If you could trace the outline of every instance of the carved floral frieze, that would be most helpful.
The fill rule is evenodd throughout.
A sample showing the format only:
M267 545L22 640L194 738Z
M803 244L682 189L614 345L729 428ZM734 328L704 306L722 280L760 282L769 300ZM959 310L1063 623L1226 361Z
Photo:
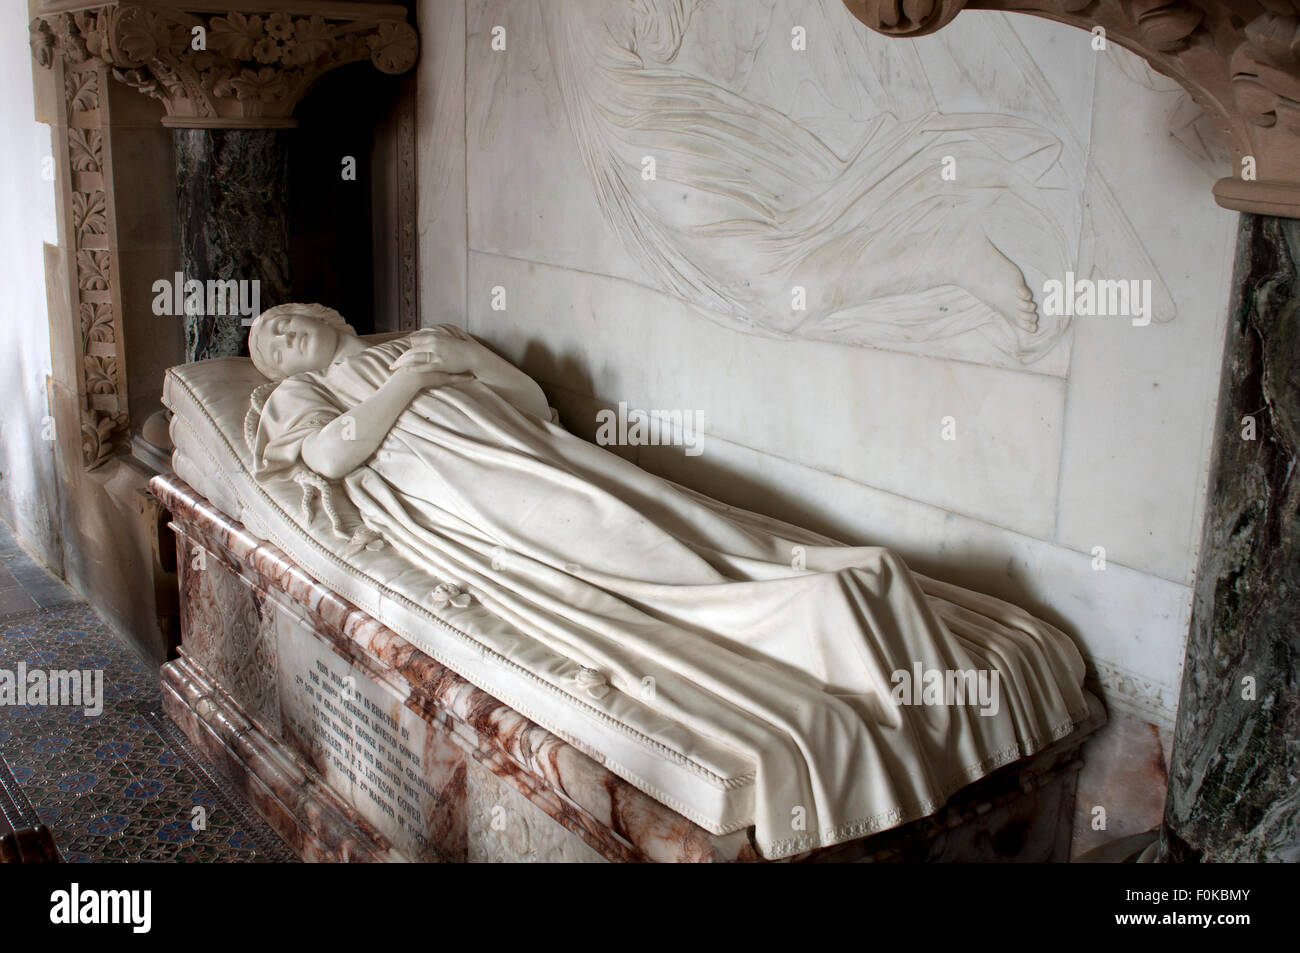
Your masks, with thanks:
M164 104L168 126L268 128L293 125L292 111L308 89L325 71L367 59L384 73L401 74L416 64L419 40L402 7L389 4L303 3L301 13L253 11L247 3L231 3L236 8L218 15L155 3L116 2L78 5L78 9L64 10L67 4L45 4L48 11L31 23L31 45L37 62L48 67L57 54L71 63L103 62L115 78Z
M1220 204L1228 208L1300 218L1300 0L997 0L843 0L850 11L867 26L890 37L917 37L945 27L963 9L1021 12L1060 21L1096 33L1099 26L1106 38L1142 56L1155 70L1178 81L1213 120L1233 152L1236 163L1234 177L1220 180L1213 191Z

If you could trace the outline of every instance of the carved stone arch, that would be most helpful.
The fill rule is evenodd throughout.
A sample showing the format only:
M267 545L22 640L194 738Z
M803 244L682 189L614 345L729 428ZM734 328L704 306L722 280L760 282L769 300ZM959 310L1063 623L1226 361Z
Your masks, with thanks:
M890 37L916 37L935 32L950 23L964 8L1024 13L1055 20L1090 32L1102 27L1105 38L1141 56L1154 70L1180 83L1220 130L1234 157L1235 175L1215 183L1214 196L1224 208L1300 219L1300 0L843 0L853 15L872 29Z

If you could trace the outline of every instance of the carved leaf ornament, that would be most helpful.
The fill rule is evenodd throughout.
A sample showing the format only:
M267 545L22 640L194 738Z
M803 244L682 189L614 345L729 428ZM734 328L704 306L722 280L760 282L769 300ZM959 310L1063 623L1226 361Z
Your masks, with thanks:
M377 7L374 15L348 17L231 11L220 15L187 12L183 9L124 4L76 13L49 14L32 22L31 43L37 63L48 66L56 53L75 63L98 61L111 67L115 78L166 105L166 125L292 126L292 109L321 74L342 65L368 59L382 72L399 75L414 66L418 53L418 36L397 7Z

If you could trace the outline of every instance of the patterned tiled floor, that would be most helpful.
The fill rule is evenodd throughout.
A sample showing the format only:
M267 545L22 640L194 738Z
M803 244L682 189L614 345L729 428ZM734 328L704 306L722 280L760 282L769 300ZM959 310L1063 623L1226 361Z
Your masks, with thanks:
M17 673L20 661L27 670L103 670L102 715L87 715L82 706L0 704L0 787L19 792L20 804L50 827L65 861L120 861L245 862L294 860L282 843L210 766L197 757L182 734L160 711L157 671L124 643L74 595L37 566L37 574L0 523L0 663L0 671ZM3 588L7 579L19 580L18 587ZM30 606L13 594L15 589L29 600Z

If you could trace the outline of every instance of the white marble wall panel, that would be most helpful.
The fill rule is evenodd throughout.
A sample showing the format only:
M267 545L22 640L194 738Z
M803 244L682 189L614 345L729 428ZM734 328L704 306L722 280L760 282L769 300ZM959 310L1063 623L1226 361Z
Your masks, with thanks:
M636 409L682 409L704 413L703 455L709 455L713 436L1028 534L1044 537L1052 532L1064 395L1063 383L1056 378L873 350L802 341L779 341L737 333L702 319L671 297L628 287L627 282L472 252L470 263L470 328L544 384L554 383ZM505 310L493 310L493 288L505 289ZM952 418L954 439L945 439L945 418Z
M469 3L465 65L470 248L628 279L685 300L740 330L850 343L1065 376L1071 339L1067 323L1040 316L1038 332L1014 332L1009 289L1021 276L1032 290L1048 275L1076 266L1083 209L1093 60L1062 38L1066 27L1023 27L1002 16L964 18L927 44L898 43L859 28L837 0L786 0L757 4L656 1L640 5L645 20L624 31L619 6L584 0L558 5L488 0ZM799 322L783 312L795 283L817 300ZM881 237L903 221L922 222L915 241L893 243ZM622 180L649 155L663 174L654 181ZM789 230L800 217L817 221L791 243ZM943 180L941 161L955 159L954 181ZM943 209L927 219L924 209L938 195ZM923 242L940 232L939 249L927 254ZM792 49L792 30L802 30L803 49Z
M1187 130L1189 97L1170 81L1151 72L1135 55L1113 48L1099 59L1092 159L1095 166L1126 171L1109 177L1111 188L1173 295L1173 320L1137 327L1123 317L1078 318L1075 323L1061 489L1059 540L1082 552L1104 545L1108 559L1182 583L1192 582L1199 544L1238 214L1216 207L1210 192L1214 180L1229 173L1228 165L1202 149L1194 130ZM1112 275L1117 278L1142 280L1150 276L1138 266Z
M0 239L0 286L4 287L5 371L0 381L0 463L0 517L10 524L18 538L43 562L61 572L58 485L50 416L53 412L45 384L52 367L44 244L56 246L58 237L51 128L37 122L32 80L32 64L27 50L29 17L26 4L10 3L0 14L0 39L7 53L0 61L0 127L6 131L0 150ZM66 285L51 284L52 296L66 295Z
M994 103L1000 111L1040 123L1058 135L1063 145L1062 160L1069 175L1080 173L1091 135L1093 108L1092 86L1097 56L1086 33L1038 17L971 10L942 31L916 40L914 46L931 85L942 90L944 108L952 111L985 109ZM965 73L952 70L952 64L964 60L979 64ZM971 83L971 75L979 75L979 83Z
M467 224L467 190L465 136L465 0L425 0L416 6L422 46L419 64L417 114L418 196L418 286L420 326L448 323L463 326L466 296Z
M600 209L570 132L539 24L530 0L522 4L471 1L467 5L468 30L464 57L464 136L471 161L467 164L468 194L474 197L468 208L468 246L528 260L581 267L594 272L622 276L647 284L650 276L622 250L601 225ZM504 29L504 50L493 50L494 31Z

